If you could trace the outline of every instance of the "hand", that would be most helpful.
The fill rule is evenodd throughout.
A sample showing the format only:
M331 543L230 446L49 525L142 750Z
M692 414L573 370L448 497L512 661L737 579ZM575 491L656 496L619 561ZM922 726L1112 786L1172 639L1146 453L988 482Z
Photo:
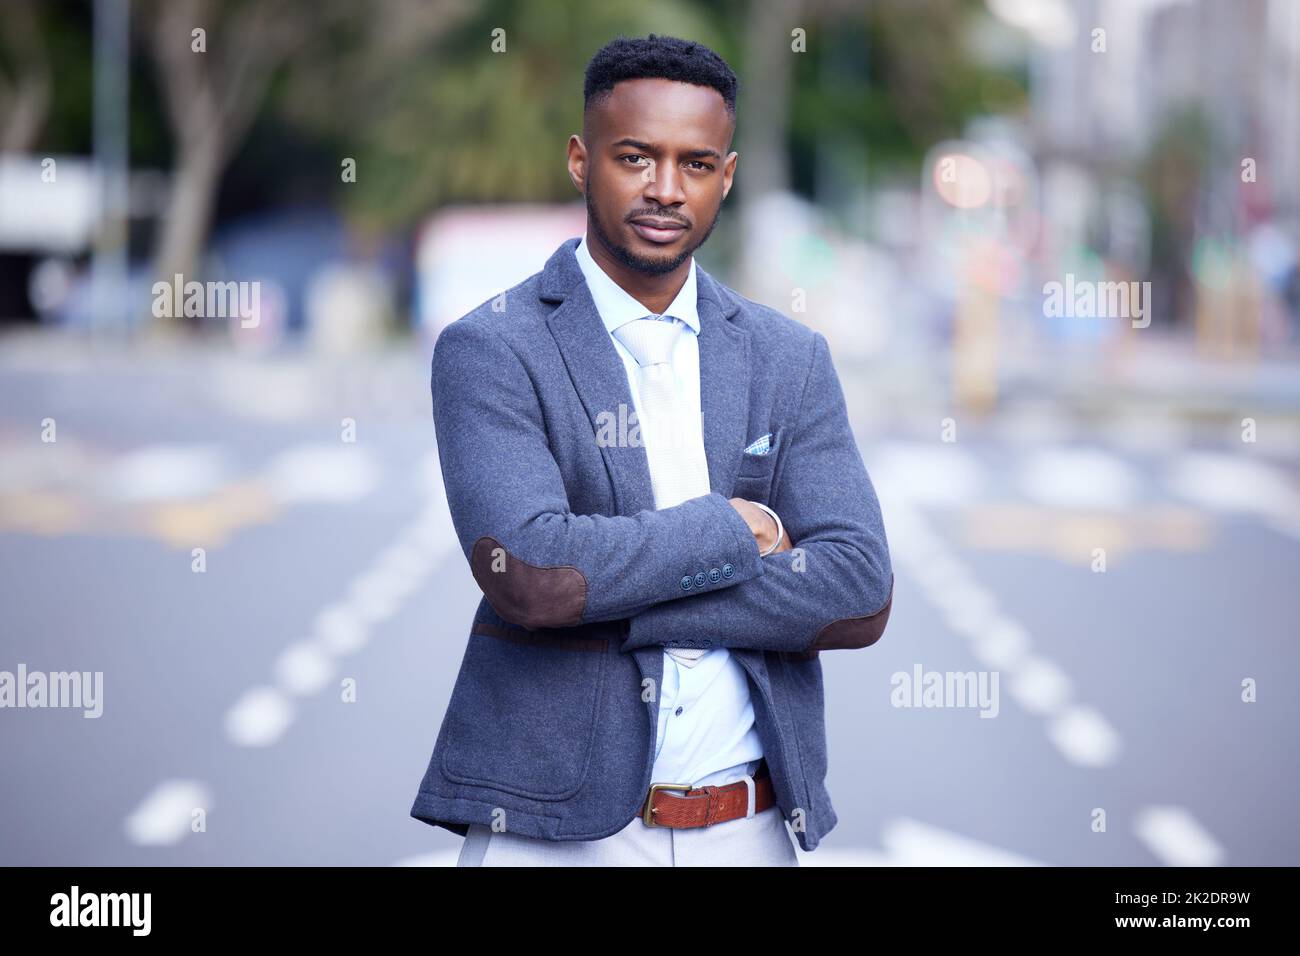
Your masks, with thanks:
M739 498L730 498L729 502L745 520L754 536L760 553L766 552L773 545L777 531L777 524L771 516L748 500ZM782 535L781 541L773 553L791 550L793 546L787 530Z

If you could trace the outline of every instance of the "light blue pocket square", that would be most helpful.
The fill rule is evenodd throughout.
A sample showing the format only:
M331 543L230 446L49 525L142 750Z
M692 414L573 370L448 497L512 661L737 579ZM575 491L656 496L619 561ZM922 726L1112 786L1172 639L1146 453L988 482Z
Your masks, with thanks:
M757 439L744 450L745 454L760 455L765 455L769 453L770 447L771 432Z

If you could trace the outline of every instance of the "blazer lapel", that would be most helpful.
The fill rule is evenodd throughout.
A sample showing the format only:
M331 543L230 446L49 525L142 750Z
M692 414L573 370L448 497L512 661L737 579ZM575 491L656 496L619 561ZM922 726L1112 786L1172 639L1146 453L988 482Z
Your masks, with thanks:
M741 463L748 419L750 380L749 334L731 321L739 308L739 302L696 263L697 303L701 327L698 340L703 431L711 490L729 498ZM598 313L573 252L580 240L573 238L563 242L544 266L539 295L543 301L560 303L546 320L593 427L593 440L605 415L620 429L620 415L630 416L635 409L624 366ZM617 442L600 448L611 480L617 513L627 515L656 508L645 447Z
M740 303L696 263L697 305L701 327L698 341L700 364L700 389L705 447L711 490L725 497L731 497L747 439L745 433L749 417L751 365L749 332L732 322Z
M590 421L593 442L602 426L602 416L611 417L617 437L622 420L631 417L635 409L624 366L600 317L573 252L580 240L575 238L564 241L544 267L539 295L543 301L560 302L546 320ZM600 448L611 481L616 514L627 515L655 508L653 490L645 448L618 440Z

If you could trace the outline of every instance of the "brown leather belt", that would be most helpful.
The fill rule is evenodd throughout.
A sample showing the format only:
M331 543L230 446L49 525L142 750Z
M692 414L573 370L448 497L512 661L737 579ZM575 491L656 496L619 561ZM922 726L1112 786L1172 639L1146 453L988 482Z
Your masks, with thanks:
M698 827L745 817L748 811L748 788L744 779L733 783L694 788L689 784L652 783L647 798L640 811L643 822L648 826L676 828ZM765 758L753 775L755 786L755 814L768 809L777 803Z

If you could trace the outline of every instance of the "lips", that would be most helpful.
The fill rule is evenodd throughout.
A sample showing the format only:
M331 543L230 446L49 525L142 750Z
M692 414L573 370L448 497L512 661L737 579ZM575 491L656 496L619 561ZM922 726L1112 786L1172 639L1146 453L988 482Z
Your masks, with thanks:
M680 221L647 217L642 217L631 221L631 225L637 234L648 241L658 244L670 243L681 237L686 231L686 226Z

